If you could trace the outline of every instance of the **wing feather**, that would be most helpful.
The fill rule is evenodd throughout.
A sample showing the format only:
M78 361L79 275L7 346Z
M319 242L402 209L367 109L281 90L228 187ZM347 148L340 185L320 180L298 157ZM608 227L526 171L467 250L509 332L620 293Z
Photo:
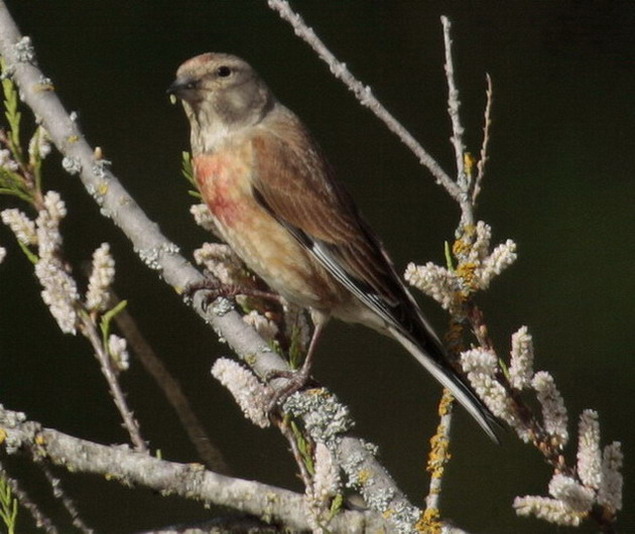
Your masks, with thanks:
M274 132L264 128L252 141L255 159L253 185L255 196L268 211L311 251L318 262L365 304L375 311L389 324L412 335L418 313L379 240L362 217L348 194L333 177L331 169L310 135L290 112L286 119L294 122L285 130L277 123Z

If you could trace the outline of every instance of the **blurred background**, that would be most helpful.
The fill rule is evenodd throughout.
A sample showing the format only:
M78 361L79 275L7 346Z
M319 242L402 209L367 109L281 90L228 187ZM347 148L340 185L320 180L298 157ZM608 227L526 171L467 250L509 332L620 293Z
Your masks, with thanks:
M452 19L456 71L469 150L479 153L486 72L493 78L494 102L490 162L477 216L492 225L495 244L511 237L518 245L519 260L479 299L500 354L508 352L511 334L526 324L535 338L536 368L552 372L568 406L573 436L581 409L599 410L603 443L621 440L626 457L624 508L617 527L624 532L635 531L632 488L635 428L634 310L635 154L635 4L629 1L416 2L403 0L301 1L294 5L337 56L381 99L450 174L454 174L439 16ZM165 93L180 62L204 51L232 52L245 58L259 71L281 101L298 113L312 130L369 221L380 234L401 272L409 261L443 263L443 241L452 240L459 210L416 160L329 72L327 68L261 0L183 0L179 2L91 0L12 0L7 3L23 33L32 36L42 69L52 80L67 109L76 110L88 141L101 147L128 191L188 257L209 236L194 224L187 209L192 202L180 172L181 151L189 148L188 127L180 106L171 106ZM302 490L291 456L276 430L260 430L244 420L227 392L208 375L212 362L229 351L155 274L143 266L117 229L101 215L78 181L62 172L59 155L52 155L45 166L45 187L62 192L70 211L63 228L68 253L79 266L103 240L110 242L118 265L116 289L157 353L184 387L195 410L236 476ZM6 228L1 227L0 242L9 252L0 269L0 403L58 430L107 444L127 441L91 351L84 339L61 335L43 302L30 266ZM420 504L427 492L426 455L435 424L439 387L396 343L366 329L332 323L320 347L313 374L349 405L357 423L355 433L379 445L382 460L413 501ZM569 532L533 519L517 518L511 507L515 495L544 494L552 473L537 452L506 434L501 447L493 446L466 414L459 410L454 424L453 459L447 471L442 504L444 516L470 532L505 533ZM100 532L122 533L211 517L202 506L86 476L63 476L86 521ZM145 438L168 459L193 463L198 457L168 404L137 362L122 379ZM448 319L433 301L420 295L419 302L441 332ZM45 494L37 477L31 477L33 492ZM3 196L0 208L16 204ZM575 439L566 452L575 455ZM589 523L578 532L594 532Z

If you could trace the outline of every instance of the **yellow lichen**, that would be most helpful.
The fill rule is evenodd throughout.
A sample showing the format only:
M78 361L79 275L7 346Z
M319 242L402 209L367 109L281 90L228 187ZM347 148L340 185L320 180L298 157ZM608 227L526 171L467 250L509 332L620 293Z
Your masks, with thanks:
M441 417L448 414L452 411L453 403L454 398L450 392L446 388L439 404L438 412Z
M437 433L430 439L431 447L426 468L432 478L439 478L443 477L445 464L450 460L451 456L449 452L449 441L445 436L445 428L443 425L439 425L437 429Z
M474 175L474 169L477 163L476 158L469 152L465 152L463 155L464 166L466 175L470 177Z
M415 526L416 531L423 534L441 534L443 525L440 516L440 511L436 508L429 508L424 511Z
M447 427L442 423L438 425L435 435L430 440L430 450L426 467L432 479L441 479L444 474L444 470L445 466L452 457L449 450L450 442L447 435ZM441 417L445 416L451 412L453 398L451 393L445 388L444 392L439 404L438 412ZM440 493L440 486L438 486L439 490Z
M477 264L473 262L465 262L459 264L456 269L456 274L461 278L468 293L470 292L474 292L478 287L476 283L476 277L475 273L477 268Z
M455 257L459 258L469 252L470 248L470 243L462 239L457 239L453 244L452 248L452 252Z
M365 469L359 472L357 479L358 483L362 485L366 484L370 479L371 477L371 472Z
M98 187L98 191L97 191L99 195L104 195L108 192L109 188L109 186L107 182L101 182Z

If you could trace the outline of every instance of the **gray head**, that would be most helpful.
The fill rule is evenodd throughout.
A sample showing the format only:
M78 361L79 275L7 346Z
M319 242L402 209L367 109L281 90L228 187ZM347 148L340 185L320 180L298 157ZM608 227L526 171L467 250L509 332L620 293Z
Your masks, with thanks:
M207 53L193 57L181 65L177 71L177 78L167 91L182 100L184 107L192 128L192 145L195 152L212 150L224 135L242 128L258 124L276 102L270 90L248 63L233 55L218 53Z

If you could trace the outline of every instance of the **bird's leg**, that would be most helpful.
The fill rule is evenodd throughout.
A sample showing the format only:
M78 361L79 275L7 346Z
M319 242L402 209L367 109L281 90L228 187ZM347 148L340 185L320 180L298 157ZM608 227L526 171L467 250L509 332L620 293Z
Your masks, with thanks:
M274 371L266 378L269 380L276 378L286 378L287 382L280 388L276 390L269 404L269 411L272 411L277 405L282 403L291 395L305 386L310 378L310 373L319 339L325 324L325 322L320 321L315 323L314 331L309 346L308 350L301 368L294 371Z

